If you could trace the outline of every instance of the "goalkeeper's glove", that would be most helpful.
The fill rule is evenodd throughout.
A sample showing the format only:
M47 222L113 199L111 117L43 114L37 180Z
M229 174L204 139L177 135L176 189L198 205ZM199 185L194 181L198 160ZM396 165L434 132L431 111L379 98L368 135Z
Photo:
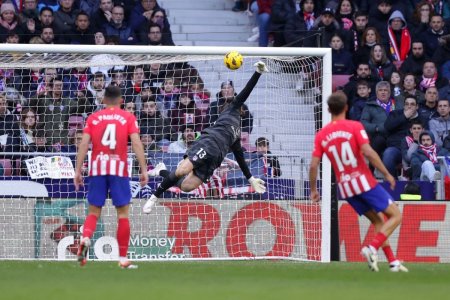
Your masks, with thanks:
M266 190L265 183L262 179L258 178L256 178L252 176L250 179L248 179L249 182L252 186L255 191L256 192L261 194L265 192Z
M265 63L261 61L259 61L254 64L254 67L256 67L256 72L260 73L261 74L266 72L270 72L269 71Z

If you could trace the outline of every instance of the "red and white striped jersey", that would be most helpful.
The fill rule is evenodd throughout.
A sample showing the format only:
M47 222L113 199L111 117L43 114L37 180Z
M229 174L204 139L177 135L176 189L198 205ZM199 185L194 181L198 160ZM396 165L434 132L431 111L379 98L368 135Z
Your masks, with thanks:
M320 158L325 153L330 160L334 170L341 195L345 199L368 191L375 187L377 182L367 165L361 150L361 146L369 142L367 134L363 126L360 122L348 120L341 120L332 122L320 130L315 137L313 156Z
M89 174L91 176L113 175L123 177L128 177L128 165L127 161L128 143L128 136L134 133L139 133L138 125L134 115L119 108L106 108L91 115L88 118L83 132L90 135L92 143L92 147L91 162Z

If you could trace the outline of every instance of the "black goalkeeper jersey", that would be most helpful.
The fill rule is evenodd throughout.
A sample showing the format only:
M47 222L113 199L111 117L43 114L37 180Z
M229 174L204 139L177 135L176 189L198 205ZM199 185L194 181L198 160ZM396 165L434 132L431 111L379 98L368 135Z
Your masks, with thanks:
M242 105L248 98L250 94L256 85L261 75L259 72L255 72L244 88L234 99L226 109L220 114L218 118L212 126L205 129L202 133L202 138L209 138L215 141L222 153L222 158L231 151L235 151L241 148L240 144L241 128L241 119L240 110Z

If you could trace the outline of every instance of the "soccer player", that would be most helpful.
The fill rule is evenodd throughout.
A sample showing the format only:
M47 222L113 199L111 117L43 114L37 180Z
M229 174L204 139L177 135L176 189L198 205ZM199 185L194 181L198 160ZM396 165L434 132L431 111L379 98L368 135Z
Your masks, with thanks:
M128 246L130 237L129 206L131 199L130 182L127 165L128 136L130 139L140 167L140 186L145 186L148 181L147 168L142 144L140 140L138 126L135 116L121 109L122 97L120 88L116 86L108 86L105 90L103 102L107 107L91 115L87 120L77 155L74 183L76 190L83 184L82 168L91 140L92 142L92 154L88 195L89 209L84 224L81 240L77 255L81 266L86 264L88 249L94 232L108 193L111 197L113 204L116 208L118 217L117 238L119 249L119 267L124 268L138 268L127 259Z
M379 156L370 146L368 137L363 125L359 122L344 119L348 108L346 95L341 92L335 92L327 99L328 109L332 116L332 122L320 130L315 137L314 148L309 172L310 188L311 192L310 197L313 202L319 201L319 195L316 184L318 168L321 158L324 153L330 160L334 170L340 194L353 208L360 215L365 215L375 227L376 235L369 245L363 247L361 253L368 261L369 268L373 271L379 272L377 251L382 248L389 262L391 272L404 272L408 271L394 255L387 239L401 222L402 216L397 206L388 192L379 185L367 166L364 158L368 159L370 163L382 173L390 184L392 190L395 186L395 181L381 161ZM388 218L386 222L383 218L383 214Z
M242 91L230 102L225 103L218 118L212 126L204 130L198 140L194 142L174 172L167 171L163 163L158 164L155 168L149 172L149 176L163 176L164 179L153 195L149 199L146 203L143 208L144 213L150 213L161 195L169 188L177 184L183 191L188 192L194 190L209 179L216 168L220 166L226 155L231 150L234 154L239 165L243 173L257 193L265 193L265 188L264 181L258 178L253 177L245 161L242 147L240 142L241 130L241 116L240 111L242 106L247 99L260 78L261 74L268 71L265 63L260 61L255 64L256 70Z

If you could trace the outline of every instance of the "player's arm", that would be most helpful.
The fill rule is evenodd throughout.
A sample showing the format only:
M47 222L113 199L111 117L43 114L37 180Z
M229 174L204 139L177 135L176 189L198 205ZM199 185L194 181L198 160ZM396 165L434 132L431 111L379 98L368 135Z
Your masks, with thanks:
M148 182L147 167L143 146L138 133L132 133L131 135L130 133L130 138L132 145L133 150L135 153L139 164L140 170L140 182L141 186L145 186Z
M318 169L320 162L320 158L313 156L311 160L309 171L309 175L310 195L310 199L315 202L318 202L320 199L319 194L317 188L317 184L316 182L318 173Z
M390 184L392 191L395 187L395 180L393 176L391 175L382 162L379 156L368 143L366 143L361 146L362 154L368 159L371 164L382 173L385 178Z
M83 133L82 139L79 146L78 147L78 151L76 159L76 165L75 170L74 183L76 191L78 191L79 187L83 185L82 170L83 164L89 149L89 144L91 139L89 134L85 133Z
M244 175L257 193L264 193L266 190L265 183L262 179L253 177L245 160L243 151L239 142L239 145L234 148L233 153L240 168Z
M252 91L256 85L262 73L267 72L268 72L268 70L264 62L260 61L256 63L255 64L256 70L255 72L247 83L243 90L235 97L234 103L238 105L242 105L247 99Z

